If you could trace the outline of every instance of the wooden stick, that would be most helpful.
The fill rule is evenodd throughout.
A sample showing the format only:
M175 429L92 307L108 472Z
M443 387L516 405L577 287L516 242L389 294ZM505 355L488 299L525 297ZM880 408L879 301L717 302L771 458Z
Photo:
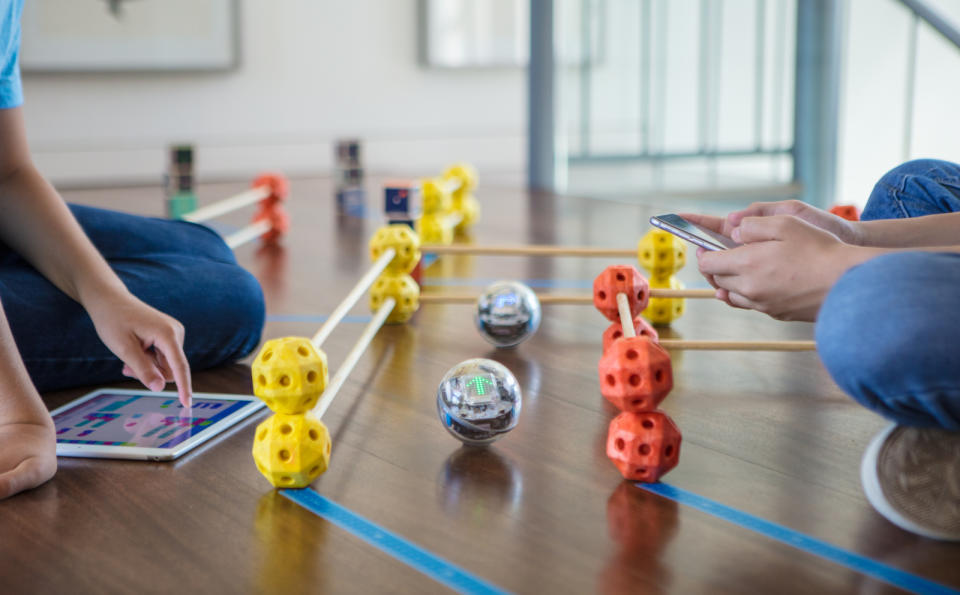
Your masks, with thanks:
M421 246L422 252L436 254L458 254L502 256L565 256L588 257L637 257L637 249L624 249L593 247L577 247L542 245L491 245L485 246L458 244L447 245L437 244L426 244Z
M439 177L438 179L443 188L446 193L451 195L455 193L460 189L462 185L462 181L457 178L445 178Z
M232 250L245 243L258 238L271 230L271 222L265 219L248 225L235 232L223 238L225 242Z
M745 351L816 351L816 345L814 341L793 340L771 341L716 341L671 339L659 339L660 346L666 349L687 350L722 350Z
M396 254L395 248L387 248L329 316L311 340L314 346L319 349L322 344L347 313L367 291L393 259Z
M440 292L436 293L423 293L420 297L420 304L472 304L476 303L478 296L474 294L467 294L447 292ZM541 293L536 295L542 305L584 305L593 304L593 295L577 294L547 293ZM716 292L712 289L685 289L681 290L663 289L650 289L650 297L657 298L714 298Z
M622 329L622 334L624 338L632 338L636 336L635 329L633 325L633 320L631 315L628 296L622 292L618 292L617 296L616 296Z
M454 228L462 222L463 218L463 214L458 212L454 212L446 215L445 220L445 225Z
M263 185L245 191L185 214L182 218L187 221L198 223L211 219L267 198L272 192L269 186Z
M395 306L396 302L393 297L387 297L374 315L372 320L365 328L363 332L333 377L313 410L317 418L321 418L336 396L360 358Z

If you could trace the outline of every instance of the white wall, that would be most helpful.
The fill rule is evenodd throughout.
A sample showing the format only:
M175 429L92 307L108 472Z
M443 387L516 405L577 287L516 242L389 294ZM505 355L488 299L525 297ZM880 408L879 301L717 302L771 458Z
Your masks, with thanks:
M525 77L522 69L430 70L417 64L417 0L241 0L242 54L238 70L219 73L144 74L24 74L25 108L30 143L39 166L52 181L63 184L142 181L155 182L165 165L165 147L172 142L193 142L197 146L198 174L201 178L244 177L262 169L279 168L292 175L328 172L332 163L331 141L343 135L364 138L367 169L411 175L433 172L452 160L471 160L482 170L521 171L525 166Z
M46 174L58 183L155 182L165 164L165 147L171 142L190 141L198 145L198 170L201 178L245 177L265 168L279 168L293 175L323 173L331 168L331 141L340 136L364 137L368 169L399 175L418 175L435 171L451 160L467 159L483 170L518 172L524 168L525 78L521 69L426 70L417 63L416 0L242 0L242 65L235 71L210 74L25 74L27 128L37 161ZM902 141L908 12L894 0L848 0L849 12L841 119L838 201L863 204L878 176L904 159ZM960 91L960 54L924 25L920 34L918 80L911 157L936 157L960 161L960 129L956 106ZM611 41L618 44L597 72L598 81L607 80L617 92L595 94L592 112L595 133L610 131L610 149L637 142L635 135L623 142L623 131L636 128L637 88L622 73L636 74L636 42L625 29L636 28L636 6L628 0L608 4ZM695 68L669 63L665 95L651 98L670 105L653 145L679 150L695 140ZM726 91L738 73L726 71L721 97L724 116L719 131L724 142L739 129L750 140L752 89L747 80L740 84L744 109L729 111L738 101ZM668 35L695 54L696 20L670 17ZM727 35L723 43L751 47L752 25L745 19L738 35ZM695 12L697 2L655 3L653 8ZM960 19L960 0L938 0L938 8ZM768 105L764 142L775 145L772 110ZM766 82L770 86L780 73L768 55ZM724 14L735 15L754 6L728 3ZM775 34L773 7L767 11L770 35ZM783 124L780 136L788 143L792 124ZM577 93L568 91L571 111L576 109ZM789 121L790 110L781 110L781 120ZM792 61L791 37L785 62ZM764 95L769 102L775 96L771 87ZM671 61L687 55L673 51Z

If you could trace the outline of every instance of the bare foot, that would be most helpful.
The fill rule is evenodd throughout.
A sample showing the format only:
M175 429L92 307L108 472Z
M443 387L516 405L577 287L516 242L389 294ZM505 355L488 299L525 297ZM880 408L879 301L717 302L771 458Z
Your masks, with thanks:
M23 491L39 486L53 477L57 467L55 430L51 419L48 423L14 423L4 424L0 421L0 499L6 498Z

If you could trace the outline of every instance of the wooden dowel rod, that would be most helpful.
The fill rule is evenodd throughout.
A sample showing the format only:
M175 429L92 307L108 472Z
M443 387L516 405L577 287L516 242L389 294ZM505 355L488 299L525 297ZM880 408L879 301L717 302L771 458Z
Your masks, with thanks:
M269 186L265 185L253 188L197 209L185 215L181 218L187 221L198 223L209 220L232 211L257 202L270 196L271 190Z
M668 289L650 288L649 298L682 298L705 299L711 299L716 297L716 290L712 289Z
M633 325L633 320L631 314L628 295L619 291L616 297L622 329L622 336L625 338L632 338L636 336L635 329Z
M383 325L386 319L395 307L396 302L393 297L387 297L368 324L326 388L322 396L312 411L317 418L321 418L332 402L359 360L376 334Z
M479 294L464 294L444 292L440 293L423 293L420 297L420 304L471 304L476 303ZM593 295L580 294L542 293L537 295L541 305L593 305ZM716 292L712 289L685 289L681 290L661 289L650 289L650 297L659 298L714 298Z
M347 313L367 291L393 259L396 254L395 248L387 248L330 315L317 332L312 339L312 343L319 349L322 344Z
M794 340L770 341L715 341L672 339L659 339L660 346L666 349L687 350L724 350L747 351L816 351L816 345L814 341Z
M445 219L445 224L450 227L455 227L461 223L463 218L463 213L456 212L447 215Z
M459 254L501 256L564 256L587 257L637 257L637 249L624 249L593 247L576 247L541 245L490 245L484 246L460 244L443 245L439 244L426 244L421 247L422 252L441 255L445 254L454 255Z
M258 238L271 230L271 222L268 220L262 220L251 224L223 238L225 242L232 250L245 243Z
M462 184L461 180L456 178L441 178L440 181L445 192L449 194L453 194L457 192L461 188Z

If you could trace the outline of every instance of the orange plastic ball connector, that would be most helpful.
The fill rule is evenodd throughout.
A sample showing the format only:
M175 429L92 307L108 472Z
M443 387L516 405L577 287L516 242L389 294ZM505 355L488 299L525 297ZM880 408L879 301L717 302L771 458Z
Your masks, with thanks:
M659 405L673 387L672 365L669 354L661 347L646 337L637 336L614 341L598 363L598 371L601 394L620 410L636 412L652 411Z
M665 413L658 411L639 413L623 412L611 421L608 432L606 453L625 479L649 483L656 482L678 464L682 439L682 435L673 421Z
M270 195L260 201L261 206L273 205L284 201L288 198L289 192L289 183L286 177L278 173L264 173L256 177L250 186L254 188L266 186L270 189Z
M649 286L647 280L633 265L613 265L608 267L595 278L593 285L594 306L607 318L612 321L620 320L617 302L617 293L626 293L630 307L631 317L635 317L646 308L649 298Z
M252 223L257 223L263 220L269 221L270 225L270 229L260 237L266 243L276 243L278 239L289 231L290 225L290 221L289 216L280 202L270 204L262 204L252 218Z

